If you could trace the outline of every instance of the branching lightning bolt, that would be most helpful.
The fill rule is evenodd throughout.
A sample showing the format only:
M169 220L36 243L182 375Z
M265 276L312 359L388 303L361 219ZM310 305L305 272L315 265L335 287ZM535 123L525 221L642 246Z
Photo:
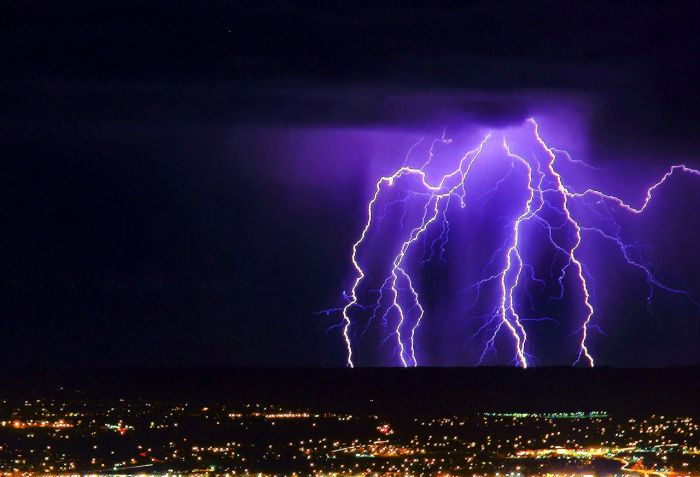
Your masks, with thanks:
M578 330L579 340L573 364L585 363L590 366L596 364L588 343L591 330L603 332L593 320L596 315L587 271L580 250L585 235L594 234L613 243L628 264L643 273L650 290L647 301L651 301L654 287L685 296L696 303L692 293L664 285L655 278L650 269L629 252L635 248L623 241L619 228L611 232L602 227L583 225L574 212L589 205L585 200L590 197L631 214L643 214L655 193L673 174L684 173L700 177L700 171L681 164L672 166L660 179L649 187L640 206L634 207L618 197L593 188L578 192L568 187L557 167L557 158L561 157L573 165L595 169L582 161L573 159L568 152L547 145L541 136L537 122L531 118L527 122L535 142L546 156L542 161L534 155L530 158L512 151L504 132L501 145L511 165L510 171L491 188L471 201L467 201L467 181L474 164L493 134L489 132L477 146L462 156L456 167L432 184L427 180L427 170L435 159L435 145L452 143L444 134L431 142L427 158L419 167L409 166L411 152L424 141L423 136L409 149L401 167L392 174L378 179L366 209L366 219L359 238L353 245L350 259L355 275L344 307L324 310L325 315L339 311L342 315L341 328L349 367L355 367L353 338L354 312L371 309L370 317L360 331L363 337L383 308L382 323L387 325L391 312L398 318L381 344L394 337L399 361L402 366L417 366L416 333L426 313L406 259L417 241L422 240L424 249L421 264L432 260L438 247L440 259L444 262L450 228L448 214L452 199L458 199L461 208L491 197L517 171L524 174L526 194L518 215L509 222L506 241L496 249L486 268L499 265L498 271L483 273L487 276L464 290L475 290L478 302L482 288L494 284L498 290L498 302L488 318L475 333L474 338L487 330L491 330L478 363L482 363L490 352L495 350L497 335L504 330L508 331L514 346L513 362L524 368L536 361L528 352L527 323L556 322L553 317L542 315L528 316L518 298L523 292L532 311L536 305L526 285L535 282L541 291L547 288L546 275L537 275L534 266L526 261L529 224L542 231L553 256L549 276L558 285L559 293L549 299L560 300L567 294L565 280L568 274L575 283L583 312ZM392 255L389 271L377 289L369 290L376 299L369 304L362 302L360 288L368 276L360 255L371 229L383 220L389 207L400 204L404 207L401 223L402 228L411 200L422 200L422 210ZM383 212L376 213L383 194L402 180L418 180L419 190L407 190L400 199L382 202ZM607 205L603 210L612 223L616 224ZM427 243L434 229L441 232Z

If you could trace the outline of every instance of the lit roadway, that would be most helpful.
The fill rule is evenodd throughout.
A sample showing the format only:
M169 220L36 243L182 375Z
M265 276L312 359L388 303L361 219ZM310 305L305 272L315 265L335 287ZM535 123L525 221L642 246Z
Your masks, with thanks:
M640 468L629 468L630 462L625 459L619 457L613 458L623 464L621 470L628 472L632 472L644 475L645 476L649 476L649 475L661 477L669 477L669 475L673 475L675 473L664 473L656 471L650 469Z

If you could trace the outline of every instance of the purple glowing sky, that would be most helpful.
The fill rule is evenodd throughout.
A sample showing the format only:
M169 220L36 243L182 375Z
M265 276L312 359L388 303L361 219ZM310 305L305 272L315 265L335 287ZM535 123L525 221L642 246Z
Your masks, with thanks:
M700 171L682 164L670 165L659 176L622 197L604 187L610 174L575 156L585 149L584 140L552 122L550 131L531 118L519 125L501 129L477 128L452 138L448 130L435 137L417 137L395 169L375 180L366 206L364 226L352 248L349 260L353 276L344 294L344 305L324 311L329 317L341 315L341 322L331 327L342 334L348 365L389 365L408 366L454 364L511 364L527 368L542 362L588 366L597 364L596 353L616 343L605 325L611 322L605 307L597 302L599 273L624 279L625 273L635 273L650 315L656 293L689 303L696 309L697 302L687 284L671 284L657 278L654 266L645 258L644 247L624 226L631 217L644 214L659 192L681 175L700 182ZM460 347L441 345L463 335ZM572 148L557 142L570 139ZM449 355L462 353L462 359Z

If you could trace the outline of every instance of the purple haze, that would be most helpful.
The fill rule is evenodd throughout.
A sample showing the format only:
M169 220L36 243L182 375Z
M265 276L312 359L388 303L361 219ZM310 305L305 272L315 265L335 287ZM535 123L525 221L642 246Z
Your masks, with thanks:
M584 157L588 152L585 136L571 123L552 116L503 128L476 127L430 135L415 134L400 155L375 158L363 222L349 257L352 275L340 306L323 313L342 318L331 328L341 334L349 365L381 365L388 366L511 364L524 367L542 364L569 364L593 367L617 341L618 328L607 291L612 280L626 281L641 294L616 299L631 301L630 314L640 300L648 316L655 316L655 299L675 303L697 316L697 303L688 283L682 283L650 261L635 219L656 220L662 211L651 206L679 181L694 181L690 188L700 184L700 171L681 164L667 166L650 179L638 167L623 177ZM390 156L379 138L396 132L374 132L377 156ZM354 169L351 161L338 161L340 177Z

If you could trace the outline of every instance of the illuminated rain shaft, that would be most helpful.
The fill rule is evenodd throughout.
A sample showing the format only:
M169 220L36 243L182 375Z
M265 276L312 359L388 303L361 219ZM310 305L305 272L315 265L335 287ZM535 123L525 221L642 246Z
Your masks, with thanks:
M643 273L649 288L647 301L652 300L654 288L685 296L695 304L692 293L667 286L657 280L647 266L629 252L631 247L623 241L619 231L582 223L577 210L587 208L592 197L596 207L603 203L607 220L615 224L611 209L631 214L642 214L656 191L674 174L690 174L700 178L700 171L676 164L647 189L641 204L636 207L615 196L593 188L578 192L568 186L559 166L564 161L571 165L586 165L572 158L567 152L550 146L543 139L536 121L530 118L520 130L493 131L486 134L475 147L460 156L446 173L438 175L433 168L440 165L433 151L436 145L452 144L445 134L431 142L425 160L415 161L410 157L425 138L422 138L410 148L401 166L392 174L379 178L367 206L364 226L352 249L350 260L355 274L349 291L343 293L347 303L341 308L326 310L326 315L338 310L342 315L341 328L349 367L355 367L358 342L372 326L381 326L384 334L379 346L393 345L394 363L405 367L419 365L417 333L426 315L416 270L420 266L437 258L444 262L451 229L448 214L452 209L464 209L486 200L504 184L516 183L516 198L511 201L517 209L507 223L505 241L497 245L482 278L474 283L465 283L465 290L475 293L478 300L485 287L496 287L495 302L473 337L485 335L477 365L497 351L497 340L504 337L512 343L510 363L525 368L537 362L529 350L528 323L554 318L524 312L523 300L532 299L527 291L528 282L545 286L544 273L526 259L528 247L545 247L553 253L550 268L559 291L550 300L569 298L577 303L575 333L578 337L571 364L595 366L595 359L588 343L592 331L602 331L596 323L596 309L585 259L581 255L580 248L589 232L613 243L627 264ZM470 192L479 182L472 173L479 161L505 161L509 163L509 172L486 191L476 196ZM387 226L388 216L393 207L402 208L399 225ZM543 243L529 240L528 227L538 227L545 238ZM397 239L388 240L377 232L383 226L398 235ZM523 131L526 142L537 146L537 153L521 147ZM367 252L369 246L379 246L381 253L375 256ZM501 154L484 156L485 148L498 149Z

